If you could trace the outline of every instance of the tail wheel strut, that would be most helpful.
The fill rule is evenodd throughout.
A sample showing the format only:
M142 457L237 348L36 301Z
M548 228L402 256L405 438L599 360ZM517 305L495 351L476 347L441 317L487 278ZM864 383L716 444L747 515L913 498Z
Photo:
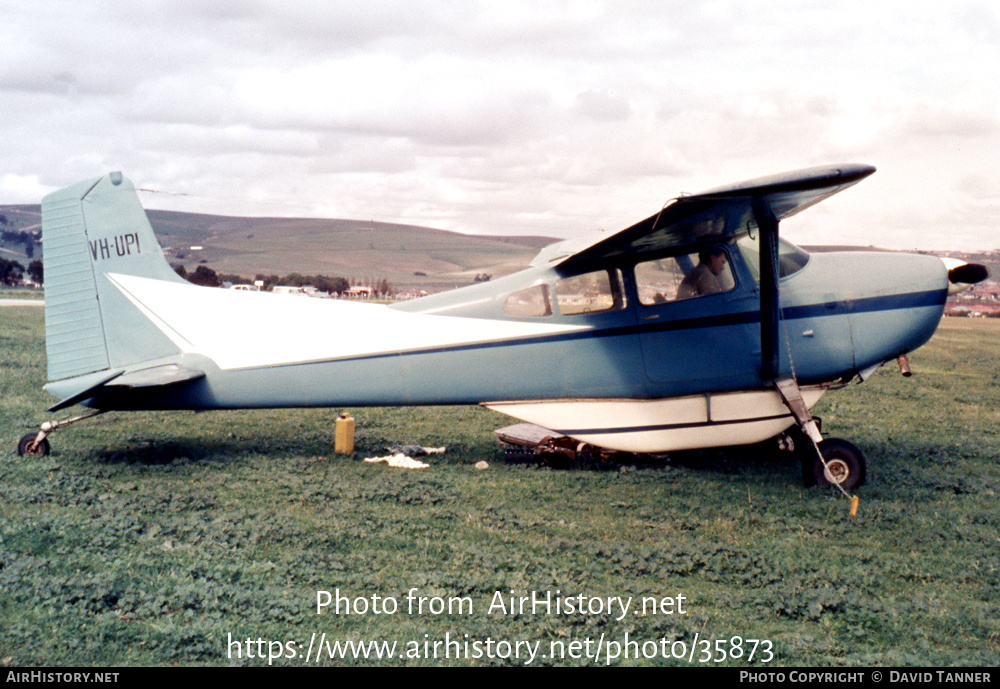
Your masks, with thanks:
M97 410L86 414L61 420L43 422L39 432L23 435L18 444L18 456L40 457L48 455L50 451L50 444L46 438L57 429L66 427L80 421L102 414L104 410Z

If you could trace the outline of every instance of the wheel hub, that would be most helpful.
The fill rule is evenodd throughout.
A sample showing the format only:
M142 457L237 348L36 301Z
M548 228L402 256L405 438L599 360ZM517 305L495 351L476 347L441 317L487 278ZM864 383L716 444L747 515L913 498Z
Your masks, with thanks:
M827 461L824 473L826 480L832 484L839 484L846 480L850 474L850 469L848 464L844 460L835 458Z

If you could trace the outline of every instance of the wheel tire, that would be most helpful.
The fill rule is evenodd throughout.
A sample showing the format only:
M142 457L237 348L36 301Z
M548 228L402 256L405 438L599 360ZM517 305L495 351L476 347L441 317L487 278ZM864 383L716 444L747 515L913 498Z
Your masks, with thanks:
M50 447L48 439L43 439L33 451L29 450L37 437L38 433L30 433L22 437L18 444L18 456L40 457L49 455Z
M864 483L866 476L866 461L862 452L855 446L846 440L835 438L831 438L820 442L819 447L820 451L829 468L825 467L818 457L813 462L813 474L816 484L822 486L838 485L848 491L853 490Z

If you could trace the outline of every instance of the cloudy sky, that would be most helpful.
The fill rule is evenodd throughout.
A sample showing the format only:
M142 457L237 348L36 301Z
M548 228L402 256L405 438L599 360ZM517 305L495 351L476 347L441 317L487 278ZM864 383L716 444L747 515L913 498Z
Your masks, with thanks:
M224 214L344 217L410 223L474 233L572 236L598 229L617 230L651 214L672 197L766 174L830 163L859 162L877 166L874 177L785 223L785 235L797 243L848 243L896 248L1000 249L1000 10L995 2L866 0L737 2L680 0L547 2L436 0L370 2L273 0L0 0L0 203L36 203L50 190L113 170L123 170L138 187L169 193L142 193L144 206Z

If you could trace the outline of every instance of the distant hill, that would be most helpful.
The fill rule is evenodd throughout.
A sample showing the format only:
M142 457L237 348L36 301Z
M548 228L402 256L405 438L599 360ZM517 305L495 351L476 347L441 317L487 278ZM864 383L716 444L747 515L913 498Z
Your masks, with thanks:
M337 276L360 282L386 279L399 290L418 288L434 291L470 284L482 273L498 278L525 268L538 251L558 238L535 236L477 236L416 226L366 221L327 219L232 217L147 209L147 216L171 264L182 263L190 274L201 263L220 273L237 274L251 279L258 274L283 276L295 272L305 275ZM36 205L0 205L0 231L39 233L40 227L40 207ZM995 252L950 255L986 264L994 277L1000 275L1000 255ZM0 257L17 260L26 266L29 260L23 243L0 241ZM844 250L887 251L873 247L807 246L809 252ZM33 258L39 258L42 252L35 248Z
M219 273L240 274L252 279L255 275L320 274L364 281L385 278L396 288L445 289L472 283L480 273L498 277L524 269L541 248L559 239L548 237L526 236L515 237L470 235L416 226L366 221L326 219L233 217L147 209L147 216L171 264L183 264L189 273L202 263ZM40 224L40 206L0 206L1 229L37 231ZM20 246L6 246L3 255L24 262L24 254Z
M439 289L472 283L478 274L506 275L526 267L541 247L558 240L553 238L476 236L416 226L364 221L326 219L226 217L150 210L146 214L172 262L183 263L189 271L203 262L218 273L234 273L252 277L258 273L283 275L294 272L355 278L360 281L385 278L397 288L416 286Z

